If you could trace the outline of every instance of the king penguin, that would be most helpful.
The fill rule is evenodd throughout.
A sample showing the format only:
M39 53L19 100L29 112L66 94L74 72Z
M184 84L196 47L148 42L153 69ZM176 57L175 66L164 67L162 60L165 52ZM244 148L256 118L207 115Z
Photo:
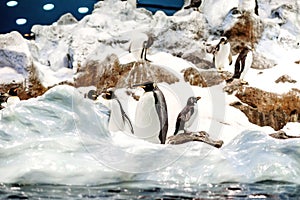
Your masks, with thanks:
M232 63L232 57L230 49L231 48L230 44L227 39L226 37L221 37L219 42L215 48L213 54L213 62L215 66L216 69L221 72L222 71L223 71L225 66L229 64L230 66Z
M252 64L253 58L253 54L251 49L252 48L246 45L241 51L238 56L235 63L235 68L233 77L226 82L230 82L234 79L240 79L244 82L246 83L246 81L244 81L244 78L247 72L250 68Z
M176 122L175 130L174 135L175 135L180 131L182 130L185 131L192 126L193 123L197 116L198 112L197 101L202 98L200 97L189 97L186 105L178 115Z
M135 57L137 61L139 61L141 60L150 62L151 61L147 59L147 52L148 50L152 45L154 41L154 35L149 33L136 33L134 38L131 41L129 48L129 53L132 53Z
M168 128L168 116L167 107L166 103L165 98L162 92L154 82L145 82L145 83L134 85L134 87L140 87L144 89L144 93L139 100L136 108L135 121L135 135L140 138L142 138L150 142L157 143L165 144Z
M102 97L106 102L104 103L110 110L111 111L109 119L109 123L108 127L110 131L130 131L133 135L134 133L134 132L132 124L128 116L125 112L123 108L121 103L115 94L115 91L111 88L106 91L107 92L102 93Z

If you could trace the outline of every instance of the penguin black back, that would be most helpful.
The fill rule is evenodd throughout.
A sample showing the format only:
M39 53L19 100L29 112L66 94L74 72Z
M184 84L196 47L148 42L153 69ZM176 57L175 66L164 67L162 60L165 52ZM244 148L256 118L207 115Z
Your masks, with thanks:
M140 84L134 85L137 86L138 86L144 89L145 92L153 92L153 95L155 100L155 104L156 112L157 112L160 123L160 126L159 139L161 142L161 144L165 144L166 139L167 135L168 127L168 114L166 101L164 96L162 92L157 86L154 82L150 81L151 82L147 82Z
M245 46L240 53L236 60L235 65L235 69L234 74L232 78L238 78L236 79L240 78L241 74L243 71L245 66L245 62L247 55L250 50L251 49L246 46Z
M201 97L189 97L189 98L186 105L178 115L176 122L174 135L176 135L180 130L184 130L185 126L185 123L189 121L194 113L195 109L194 107L197 102Z

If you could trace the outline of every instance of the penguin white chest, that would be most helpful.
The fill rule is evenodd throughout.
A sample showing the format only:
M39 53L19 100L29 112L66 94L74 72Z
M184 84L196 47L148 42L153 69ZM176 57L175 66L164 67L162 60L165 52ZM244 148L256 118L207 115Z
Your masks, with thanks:
M146 92L140 99L137 106L136 110L135 119L135 135L140 138L154 143L160 143L159 137L160 127L160 122L156 109L155 104L155 100L154 96L152 92Z
M245 61L245 64L244 69L241 74L240 79L244 79L248 71L251 67L253 59L253 55L252 51L249 51L247 54Z
M107 100L109 101L108 106L111 111L110 117L109 120L109 127L108 127L110 131L123 131L124 129L124 121L122 115L122 114L119 103L118 104L117 100L111 99L113 100Z
M229 65L229 60L230 48L230 44L229 42L223 45L220 45L219 51L215 53L215 67L220 71L224 70L224 67Z
M189 120L185 123L185 127L183 128L186 130L190 130L191 132L190 128L191 129L195 121L198 117L198 105L194 105L194 111Z
M130 45L130 51L137 61L142 60L142 54L144 43L148 40L148 36L146 34L142 33L136 33L134 38L132 38Z
M7 106L13 105L19 102L20 102L20 98L17 96L12 96L8 98L7 101Z

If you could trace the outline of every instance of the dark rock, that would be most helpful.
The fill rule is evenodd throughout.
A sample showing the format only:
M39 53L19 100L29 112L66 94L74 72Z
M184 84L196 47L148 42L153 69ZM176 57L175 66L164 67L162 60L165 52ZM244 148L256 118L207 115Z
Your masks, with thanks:
M280 130L282 131L279 131L275 133L269 134L269 136L270 136L277 139L287 139L296 138L300 138L300 136L293 136L287 135L284 131Z
M168 143L176 145L177 144L181 144L186 143L192 141L197 141L206 143L217 148L218 148L222 147L223 143L223 141L221 140L216 140L218 141L213 140L210 138L208 133L204 131L199 131L201 132L185 132L174 136L170 136L168 139L169 139Z
M287 75L283 75L279 77L275 82L276 83L282 82L283 83L287 82L292 83L296 83L297 81L291 78L291 77Z

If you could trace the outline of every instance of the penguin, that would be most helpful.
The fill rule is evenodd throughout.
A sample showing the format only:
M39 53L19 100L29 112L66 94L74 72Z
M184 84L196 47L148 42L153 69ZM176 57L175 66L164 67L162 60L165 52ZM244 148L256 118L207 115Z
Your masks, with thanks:
M4 108L7 100L9 96L7 93L1 93L0 96L0 110Z
M151 81L140 84L135 85L132 87L139 87L144 90L144 94L140 98L137 105L136 109L135 120L135 125L136 129L135 134L139 137L154 143L158 143L165 144L168 128L168 114L166 101L164 96L162 92L158 87L156 83Z
M88 98L92 100L96 100L98 96L96 91L94 90L90 90L87 95Z
M226 37L221 37L219 42L215 48L213 52L213 62L215 66L216 69L220 72L224 70L225 65L229 64L230 66L232 63L232 56L230 50L231 46Z
M201 97L189 97L186 105L178 115L177 118L176 122L174 135L176 135L179 131L183 130L184 132L189 128L191 127L193 123L197 116L198 112L197 101L201 99Z
M1 95L3 96L7 96L6 101L6 102L1 104L2 107L5 107L16 104L16 103L20 102L20 98L18 97L18 93L19 87L13 87L9 89L7 93L8 94Z
M241 10L248 11L252 13L254 13L258 16L259 16L258 11L258 4L257 0L239 0L238 8Z
M241 79L243 83L247 83L247 82L243 80L247 72L250 68L252 64L253 59L253 55L251 47L250 48L247 44L241 51L238 56L235 63L235 68L233 77L230 79L226 81L229 82L233 81L233 79Z
M133 53L137 60L138 61L143 60L141 61L146 61L151 62L151 61L147 59L147 52L154 42L154 35L149 33L137 33L136 35L135 33L135 38L133 38L130 44L129 49L129 53Z
M202 0L191 0L190 4L189 5L184 7L184 9L194 8L198 9L200 6L202 2Z
M123 108L121 103L115 94L114 90L111 88L101 94L102 98L108 102L104 103L110 110L111 111L109 119L109 123L108 127L110 131L122 131L127 130L127 126L129 128L131 133L134 134L134 132L132 124L128 116L125 112Z

